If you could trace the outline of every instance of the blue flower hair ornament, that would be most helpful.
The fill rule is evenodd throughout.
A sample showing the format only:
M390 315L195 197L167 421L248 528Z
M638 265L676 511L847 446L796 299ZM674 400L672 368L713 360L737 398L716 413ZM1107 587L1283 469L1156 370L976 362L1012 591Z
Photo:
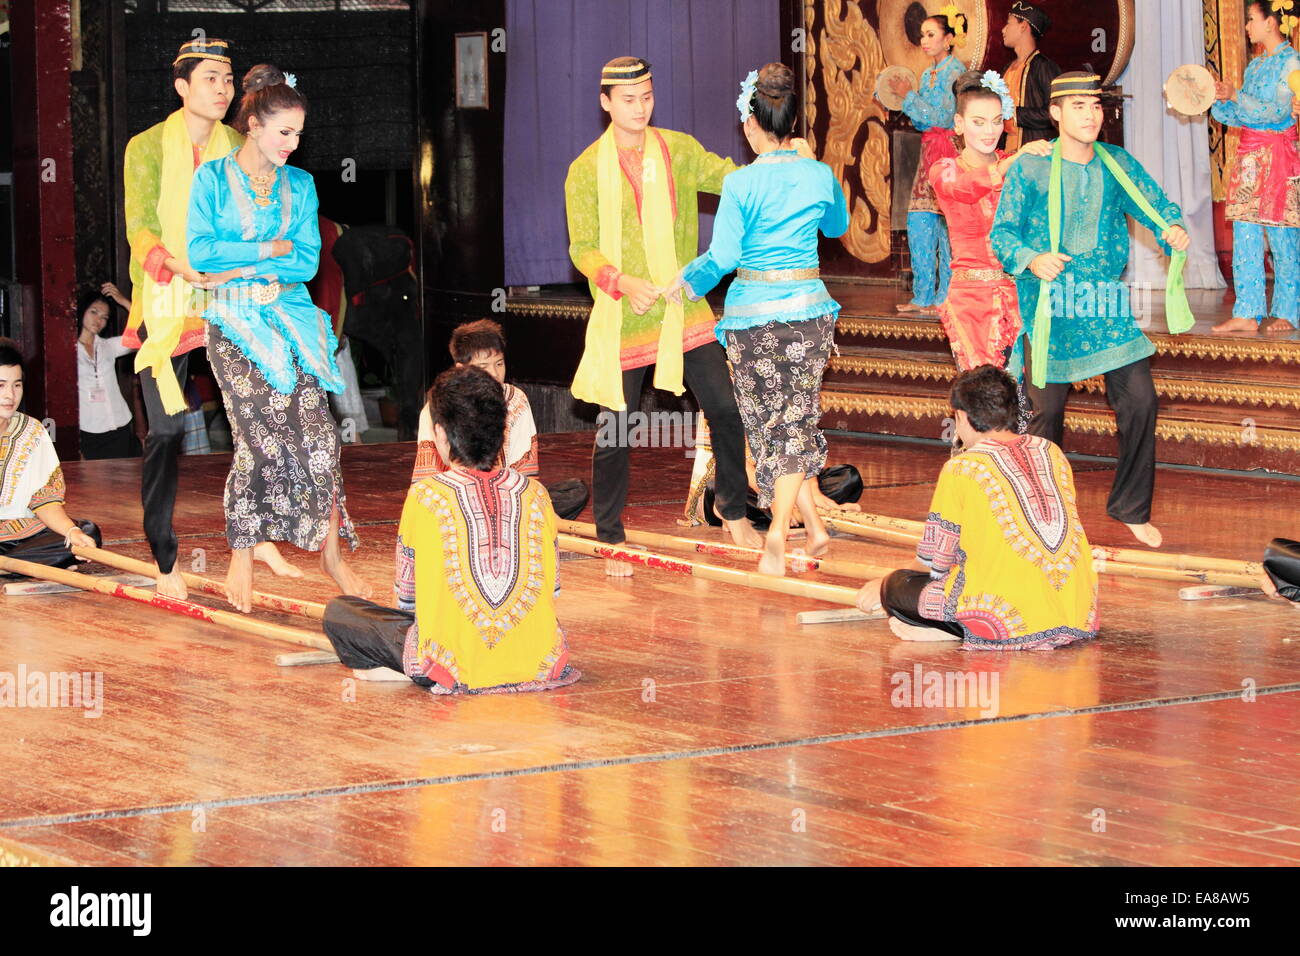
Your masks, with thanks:
M983 73L980 82L981 86L997 94L1002 104L1002 119L1011 120L1015 114L1015 106L1008 87L1005 81L996 71L988 70Z
M292 73L288 73L284 75L284 82L288 87L296 89L297 83L296 75Z
M741 91L736 103L742 124L752 115L753 109L752 101L755 92L758 75L757 70L751 70L741 85Z

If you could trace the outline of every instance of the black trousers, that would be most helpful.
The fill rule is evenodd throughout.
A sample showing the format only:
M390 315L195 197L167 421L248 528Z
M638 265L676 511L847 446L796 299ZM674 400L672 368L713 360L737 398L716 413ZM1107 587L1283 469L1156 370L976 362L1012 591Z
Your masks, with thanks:
M684 353L683 381L698 401L708 423L716 462L717 506L724 519L735 520L744 518L747 487L744 452L745 436L722 347L714 341ZM629 485L630 449L620 439L603 445L598 437L593 454L592 477L592 502L598 540L613 545L626 540L622 517ZM626 416L637 409L648 367L625 370L622 374L626 411L618 413L602 408L602 414L618 416L616 436L628 435Z
M21 539L0 543L0 556L21 560L56 568L68 568L78 563L77 559L64 544L64 537L44 527L40 531ZM102 546L102 535L100 529L93 522L86 520L75 521L78 528L94 540L96 547Z
M96 460L132 457L131 446L132 433L131 424L130 423L108 432L98 433L79 431L79 441L82 458L86 460Z
M144 530L156 563L163 574L173 570L178 544L172 521L177 489L178 459L185 435L184 412L170 415L165 412L156 382L151 371L147 370L139 375L148 417L149 428L143 455L141 493ZM177 379L183 386L187 378L189 352L171 359Z
M921 593L931 580L930 573L902 569L892 572L881 584L881 603L884 610L891 616L909 625L937 629L964 638L964 629L955 622L933 620L920 615L918 611Z
M1104 373L1107 400L1116 417L1118 440L1117 466L1107 508L1110 517L1127 524L1144 524L1150 520L1155 478L1155 433L1158 404L1148 358ZM1025 337L1025 390L1034 410L1028 428L1028 433L1049 439L1058 445L1062 444L1066 401L1070 387L1070 383L1048 383L1043 389L1032 386L1029 341Z
M325 634L331 642L341 662L347 667L360 670L383 668L404 672L403 653L407 631L415 621L415 615L411 612L385 607L355 596L341 596L333 599L327 604L322 624ZM431 687L433 682L423 676L411 678L418 686Z

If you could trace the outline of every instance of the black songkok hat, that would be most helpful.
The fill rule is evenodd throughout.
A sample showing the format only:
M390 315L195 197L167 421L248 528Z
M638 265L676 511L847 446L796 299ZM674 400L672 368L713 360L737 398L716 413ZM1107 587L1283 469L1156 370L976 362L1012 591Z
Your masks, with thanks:
M1069 72L1061 74L1052 80L1051 86L1050 99L1074 95L1093 96L1102 97L1103 93L1100 75L1084 72Z
M1045 12L1021 0L1015 0L1011 8L1010 14L1029 23L1036 37L1042 37L1051 28L1051 19Z
M600 86L635 85L652 77L650 64L643 59L631 57L619 57L609 62L602 69Z

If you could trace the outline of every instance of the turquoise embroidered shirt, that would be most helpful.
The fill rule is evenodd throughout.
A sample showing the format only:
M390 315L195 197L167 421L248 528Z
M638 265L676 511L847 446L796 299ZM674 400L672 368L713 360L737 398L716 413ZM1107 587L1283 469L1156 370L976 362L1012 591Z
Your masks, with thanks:
M1130 246L1126 214L1153 231L1166 255L1172 251L1159 237L1153 222L1140 210L1095 154L1087 164L1062 160L1063 209L1060 252L1073 257L1051 287L1052 322L1045 377L1049 383L1076 382L1129 364L1155 353L1133 315L1129 287L1121 280L1128 263ZM1015 278L1025 335L1032 337L1032 325L1041 282L1027 267L1037 255L1051 251L1047 201L1051 158L1024 155L1008 169L990 238L993 250L1007 272ZM1131 154L1116 146L1107 146L1110 153L1150 203L1170 225L1182 224L1181 212Z
M919 90L908 93L903 102L902 109L917 130L923 133L932 128L953 129L956 104L953 83L967 69L956 57L950 54L945 59L925 70L921 77Z
M274 390L288 395L298 380L294 363L329 392L340 393L345 389L335 354L338 346L329 315L314 305L304 284L317 273L321 243L317 218L318 202L312 174L287 164L276 171L267 206L257 205L250 181L231 154L200 166L194 175L188 224L188 257L192 268L206 273L249 267L254 275L229 281L214 292L203 318L219 327L259 369ZM291 254L270 258L269 240L287 239L294 243ZM278 296L267 296L274 281L280 284ZM256 293L270 301L257 302Z
M727 274L737 268L763 272L818 268L818 232L835 239L847 230L849 219L846 200L839 182L827 164L799 157L793 150L776 150L757 157L752 164L725 177L710 247L682 271L688 295L695 300L705 295ZM840 311L820 278L785 281L748 281L737 278L728 289L723 316L716 326L717 339L725 345L725 330L754 328L772 321L795 322Z
M1211 108L1212 117L1225 125L1269 131L1286 130L1293 125L1291 112L1293 95L1286 82L1290 73L1300 69L1300 56L1288 43L1281 43L1272 53L1255 57L1248 64L1244 72L1242 87L1235 100L1216 102Z

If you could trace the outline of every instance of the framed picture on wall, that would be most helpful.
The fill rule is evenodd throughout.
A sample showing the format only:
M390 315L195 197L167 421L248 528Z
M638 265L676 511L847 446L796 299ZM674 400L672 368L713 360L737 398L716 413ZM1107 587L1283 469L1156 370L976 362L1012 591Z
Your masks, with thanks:
M455 35L456 104L459 109L489 109L488 87L487 32L459 33Z

